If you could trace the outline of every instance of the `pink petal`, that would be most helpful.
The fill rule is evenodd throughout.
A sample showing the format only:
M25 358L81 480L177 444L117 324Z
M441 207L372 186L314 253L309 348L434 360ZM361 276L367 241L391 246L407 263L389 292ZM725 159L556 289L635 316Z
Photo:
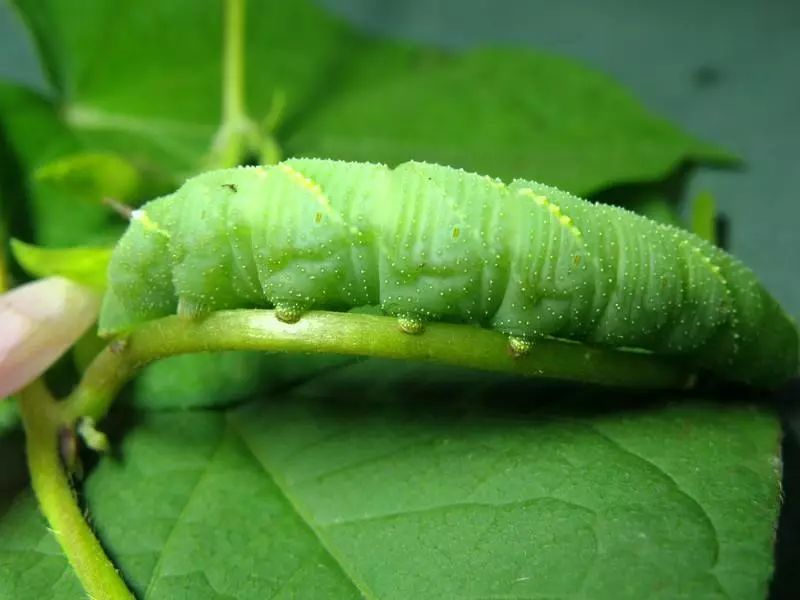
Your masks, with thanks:
M0 296L0 398L12 394L40 375L74 344L95 320L98 312L100 299L96 292L61 277L49 277L18 287Z

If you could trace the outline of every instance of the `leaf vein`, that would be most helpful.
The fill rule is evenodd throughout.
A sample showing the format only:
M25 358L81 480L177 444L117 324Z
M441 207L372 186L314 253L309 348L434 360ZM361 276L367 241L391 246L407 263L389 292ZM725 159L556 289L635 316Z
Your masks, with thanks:
M287 503L314 535L319 542L321 547L340 570L342 574L353 586L363 599L377 600L378 596L369 588L365 582L357 578L347 567L342 558L338 555L327 541L319 527L310 514L302 508L298 501L289 493L288 486L275 473L271 467L252 447L249 440L229 413L227 419L231 429L235 430L242 442L243 447L247 449L253 458L262 468L266 476L270 478L281 493Z

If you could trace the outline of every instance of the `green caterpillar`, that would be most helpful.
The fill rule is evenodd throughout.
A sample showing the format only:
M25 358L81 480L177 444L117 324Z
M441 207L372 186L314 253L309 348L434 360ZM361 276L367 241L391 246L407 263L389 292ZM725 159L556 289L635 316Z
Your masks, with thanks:
M437 165L409 162L392 169L383 165L296 158L270 167L245 167L208 172L188 180L176 193L151 201L135 213L129 227L113 253L100 324L101 335L122 334L138 323L172 314L200 316L212 310L248 307L275 307L278 318L291 323L309 309L345 310L356 306L379 305L385 313L397 316L406 332L419 331L426 320L474 323L506 333L518 348L544 335L611 347L637 348L680 357L723 378L757 384L777 384L798 372L798 336L796 326L746 267L729 255L686 231L659 224L617 207L593 204L543 184L520 180L507 185L495 179Z

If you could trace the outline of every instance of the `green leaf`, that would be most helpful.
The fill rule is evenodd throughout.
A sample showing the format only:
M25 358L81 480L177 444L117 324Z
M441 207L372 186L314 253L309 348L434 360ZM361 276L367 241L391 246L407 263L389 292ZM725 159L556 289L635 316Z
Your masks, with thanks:
M259 392L276 391L297 383L315 374L349 364L356 360L351 357L325 356L295 356L249 352L222 352L173 356L147 366L134 382L133 405L139 409L148 410L167 410L226 406L238 403Z
M20 180L18 188L6 198L14 211L26 214L32 231L11 228L10 234L47 246L101 245L114 242L120 235L126 223L106 207L98 203L77 201L72 193L32 176L37 168L59 157L80 151L80 143L61 118L56 106L29 91L0 85L0 117L2 124L0 135L5 134L5 141L13 150L13 155L5 158L0 168L5 176Z
M104 290L106 286L107 270L113 248L107 247L92 248L86 247L65 248L61 249L44 248L22 242L18 240L11 240L11 246L14 257L23 269L32 276L41 278L54 275L59 275L98 290Z
M243 400L258 390L263 378L260 367L264 365L265 357L260 353L237 352L226 352L175 356L159 361L147 367L134 383L136 391L134 403L138 408L155 410L176 409L210 406L223 406Z
M35 172L35 177L43 182L47 182L87 201L99 202L106 198L112 198L119 201L126 202L135 199L142 182L140 173L129 161L115 154L95 152L81 152L62 157L41 166Z
M654 402L581 389L538 385L449 369L367 361L294 388L269 402L257 402L231 412L146 413L118 444L118 458L105 457L84 487L95 528L140 598L261 598L265 597L336 598L590 597L595 598L764 598L771 570L772 547L779 494L779 424L773 415L742 405ZM10 572L29 578L52 564L32 564L30 547L17 540L21 555L7 554ZM0 540L11 546L9 531L31 520L12 514L0 521ZM34 598L18 587L14 598ZM622 402L628 410L608 411Z
M356 83L334 95L292 132L286 145L291 153L360 160L378 160L394 164L411 158L452 165L505 178L530 178L585 195L613 184L661 179L687 160L729 160L730 156L694 139L646 111L629 93L607 78L572 61L539 53L503 50L481 50L412 68L377 83Z
M20 600L35 599L71 600L83 597L82 589L41 515L32 492L28 488L27 473L22 432L14 426L18 421L15 403L0 400L0 598Z
M6 504L0 499L0 597L21 600L33 599L72 600L85 597L81 586L41 516L32 491L21 491Z
M222 3L200 10L192 0L164 3L151 0L127 6L107 0L88 0L78 14L70 1L54 0L44 4L22 0L17 4L38 38L48 41L41 49L46 63L53 65L53 79L58 90L57 107L68 127L85 147L145 158L173 172L186 174L197 169L216 129L220 115ZM277 92L284 95L287 102L286 118L292 118L325 89L324 74L353 51L350 46L358 38L311 3L301 0L296 2L273 2L250 6L247 22L247 73L249 106L256 117L267 114Z

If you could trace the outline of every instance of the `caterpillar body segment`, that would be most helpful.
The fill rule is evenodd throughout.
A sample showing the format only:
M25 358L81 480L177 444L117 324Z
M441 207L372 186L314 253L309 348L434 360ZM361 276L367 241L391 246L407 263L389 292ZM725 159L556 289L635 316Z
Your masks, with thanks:
M759 384L773 384L794 375L797 369L797 331L794 324L745 267L730 255L685 231L656 223L618 207L594 204L545 185L519 179L507 185L498 180L437 165L409 162L391 169L383 165L294 158L270 167L246 167L208 172L188 180L176 193L152 201L137 211L113 255L99 329L103 335L121 334L141 322L175 313L197 316L213 310L252 307L275 307L279 318L293 322L309 309L345 310L356 306L379 305L386 313L400 317L400 329L419 333L425 320L474 323L526 341L549 336L606 346L638 348L680 358L725 378Z

